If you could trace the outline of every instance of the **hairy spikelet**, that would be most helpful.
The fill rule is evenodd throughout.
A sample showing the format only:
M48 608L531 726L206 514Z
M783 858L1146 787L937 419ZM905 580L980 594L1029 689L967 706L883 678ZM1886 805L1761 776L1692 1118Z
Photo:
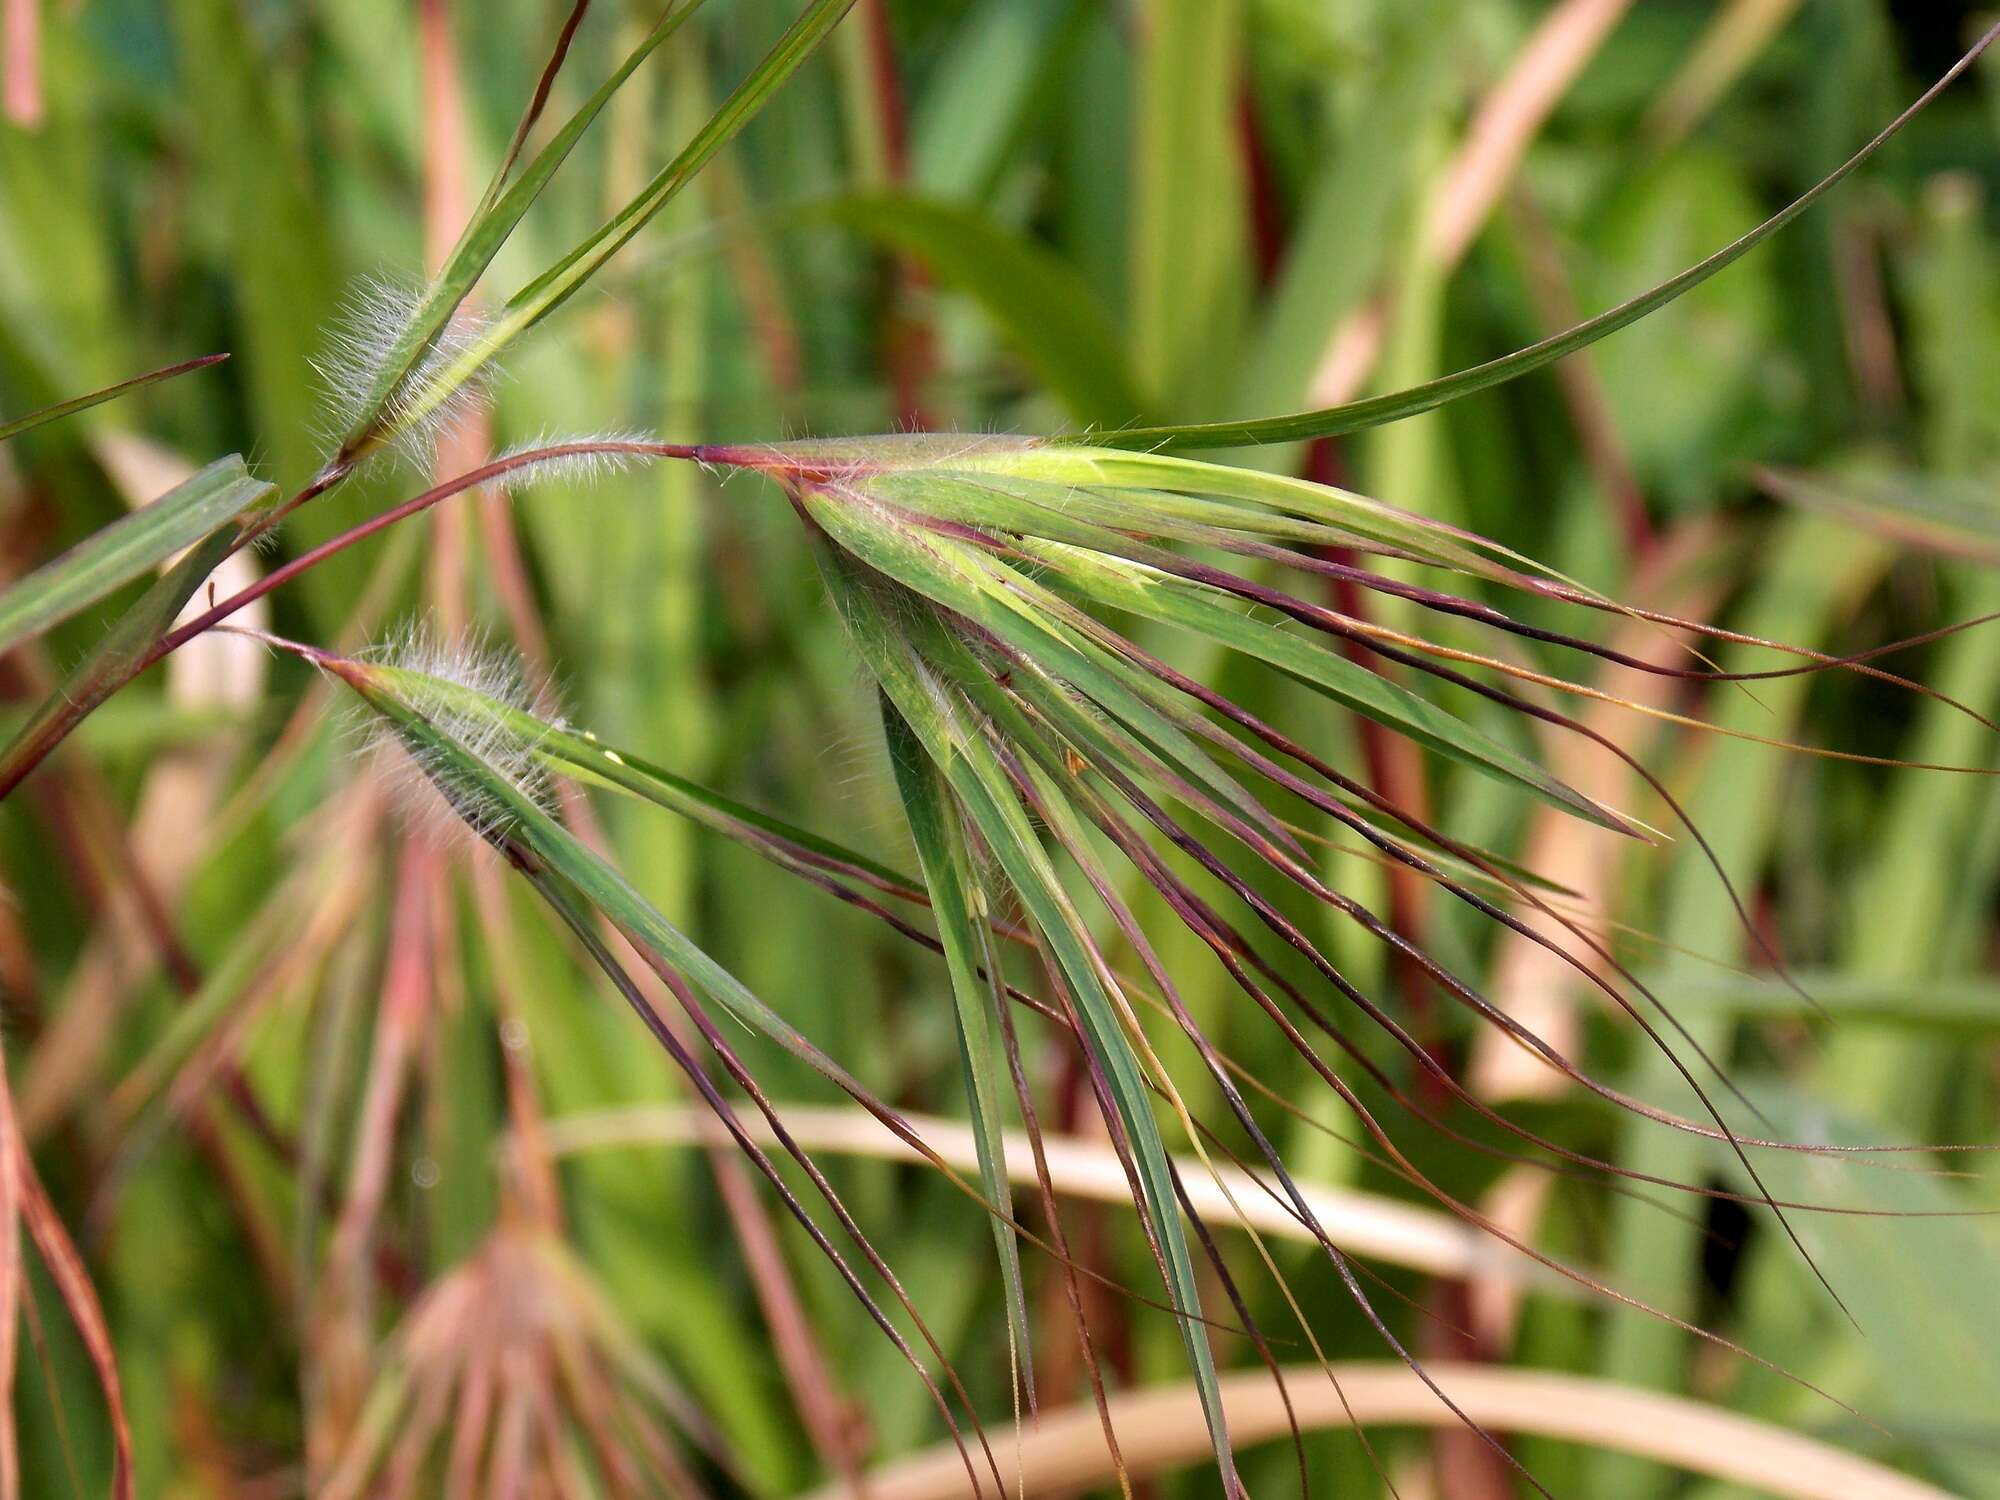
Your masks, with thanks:
M463 700L444 691L443 684L465 689L560 727L562 720L533 698L515 658L474 638L447 641L421 620L367 653L365 658L407 675L395 678L398 695L410 707L465 749L483 768L541 810L553 812L553 799L546 776L536 761L534 741L500 718L468 708ZM416 774L399 778L400 801L407 815L429 823L442 816L484 838L505 830L513 816L487 787L444 760L409 744L378 718L370 737L394 742L404 753L398 763Z
M346 300L323 355L312 362L325 388L328 411L327 446L335 446L367 416L366 404L397 343L414 318L424 296L424 288L380 277L364 278ZM439 434L486 401L492 378L492 366L433 401L430 390L461 358L482 344L491 322L467 304L458 311L412 371L389 396L377 423L393 447L421 467L432 463Z

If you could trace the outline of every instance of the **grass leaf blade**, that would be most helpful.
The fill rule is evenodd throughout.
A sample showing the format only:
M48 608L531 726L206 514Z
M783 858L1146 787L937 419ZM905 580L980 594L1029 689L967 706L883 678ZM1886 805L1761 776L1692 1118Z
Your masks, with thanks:
M273 487L250 476L239 455L217 460L140 509L104 527L0 594L0 653L40 635L266 500Z
M1493 360L1408 389L1322 409L1244 421L1133 428L1082 434L1072 441L1135 449L1177 448L1184 449L1248 447L1334 436L1400 420L1514 379L1569 355L1649 315L1718 273L1798 218L1873 156L1977 59L2000 32L1997 23L1937 82L1855 154L1779 212L1710 256L1645 292L1539 342Z
M885 699L883 717L898 789L928 889L950 977L966 1091L983 1190L991 1203L1006 1204L1011 1196L1001 1109L1007 1082L997 1034L1000 972L989 929L978 910L984 903L978 875L944 787L913 732ZM990 1221L999 1257L1015 1370L1031 1371L1029 1322L1017 1240L1011 1226L996 1217Z
M755 69L737 87L683 149L615 217L509 300L509 312L525 327L552 311L659 212L744 126L814 50L851 7L855 0L813 0Z
M168 380L221 362L229 358L228 353L218 353L176 363L79 396L73 397L0 424L0 442L4 442L30 430L112 400L143 387Z
M234 548L240 535L238 528L226 522L208 533L126 610L0 754L0 798L4 798L32 768L84 718L130 677L146 654L163 635L201 584ZM231 516L272 497L275 489L247 478L229 488ZM225 460L240 469L240 459Z
M401 397L435 341L586 130L640 65L700 7L700 0L670 8L609 77L578 108L510 186L502 190L504 176L496 175L488 200L466 228L443 267L406 324L380 360L341 451L354 454L376 437L387 408ZM531 126L541 92L553 79L546 72L518 130L522 136ZM559 67L581 7L567 23L550 68ZM431 392L414 392L409 396L420 407ZM503 163L502 174L513 160L512 154ZM519 151L518 138L509 151Z
M620 249L660 212L743 127L809 56L855 0L815 0L797 18L753 72L744 79L688 143L619 213L509 299L495 324L469 348L427 376L422 390L398 391L449 319L450 307L439 313L427 298L423 317L428 330L419 342L399 341L403 373L388 387L378 385L376 405L396 398L399 422L418 422L448 401L506 347L576 293ZM503 216L536 176L532 166L496 205L492 213ZM367 426L356 426L345 447L353 452L372 439ZM650 36L644 50L658 43Z

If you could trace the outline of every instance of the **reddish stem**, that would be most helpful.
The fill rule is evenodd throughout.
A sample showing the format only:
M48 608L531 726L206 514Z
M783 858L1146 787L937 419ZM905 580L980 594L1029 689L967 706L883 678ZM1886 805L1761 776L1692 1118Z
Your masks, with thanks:
M6 118L15 125L29 130L40 126L45 112L42 82L39 0L4 0L4 43L0 43L0 57L4 57L4 84L0 84L0 96Z
M674 458L702 458L706 451L690 445L633 441L581 441L525 451L499 458L424 492L311 549L163 637L141 662L139 670L151 665L209 627L332 556L444 500L530 466L563 458L613 454Z
M924 430L934 426L923 400L923 386L934 371L935 353L930 331L913 313L914 298L929 284L923 265L906 255L896 257L895 303L885 329L885 356L901 422L908 430ZM908 139L907 114L886 0L864 0L858 19L863 22L871 98L875 103L885 171L891 188L901 190L908 182Z
M1356 716L1357 735L1367 767L1367 783L1382 799L1422 821L1430 821L1422 763L1415 746L1371 718ZM1429 896L1428 882L1416 871L1397 864L1387 871L1388 919L1391 930L1417 948L1422 948ZM1413 955L1399 951L1394 960L1399 986L1410 1012L1412 1034L1442 1065L1445 1061L1433 1043L1435 1006L1429 979ZM1338 461L1330 442L1318 439L1307 448L1306 477L1331 484L1339 482ZM1368 600L1351 577L1329 579L1337 610L1355 620L1368 619ZM1352 660L1375 671L1380 668L1369 649L1358 640L1343 637L1340 648ZM1436 1078L1425 1072L1419 1085L1434 1108L1445 1103ZM1323 549L1332 560L1350 564L1355 560L1334 549Z
M632 441L579 441L530 450L501 458L403 502L296 558L166 635L102 695L108 696L183 644L313 566L404 519L457 494L532 465L566 457L625 454L646 457L706 460L715 451L691 445ZM33 751L0 780L0 800L4 800L67 736L83 716L79 712L67 721L52 724ZM238 548L271 529L285 515L339 481L347 470L335 465L285 505L245 532Z
M1250 215L1250 241L1259 283L1267 287L1274 281L1283 259L1285 234L1282 210L1270 156L1259 133L1254 93L1247 77L1238 88L1235 109L1235 120Z

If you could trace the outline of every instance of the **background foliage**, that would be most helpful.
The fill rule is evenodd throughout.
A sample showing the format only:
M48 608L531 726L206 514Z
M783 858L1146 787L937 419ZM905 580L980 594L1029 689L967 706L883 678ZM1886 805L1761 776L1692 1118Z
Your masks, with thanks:
M540 434L635 429L704 442L925 427L1022 431L1258 415L1404 385L1504 352L1654 283L1749 227L1846 158L1972 38L1970 8L1857 0L964 0L863 4L812 62L596 284L513 352L486 416L445 438L441 473ZM776 1495L943 1438L927 1394L794 1230L695 1140L570 1150L562 1116L685 1101L670 1069L532 901L450 840L415 835L308 667L214 636L122 693L0 811L0 978L18 1123L106 1303L145 1493L221 1497L324 1491L399 1360L423 1368L406 1311L455 1274L473 1293L431 1333L447 1347L534 1311L605 1362L607 1386L698 1411L726 1465L675 1437L706 1485ZM561 15L537 0L95 0L42 7L39 68L0 125L0 413L13 414L211 349L234 357L0 449L0 568L15 577L222 452L291 491L312 475L337 424L315 365L364 281L417 284L450 243L533 84ZM2000 72L1985 64L1822 208L1709 286L1556 370L1351 440L1251 454L1476 529L1614 596L1844 655L1998 608ZM1322 753L1576 889L1784 1136L1821 1141L1993 1141L2000 992L1990 977L2000 804L1984 779L1806 757L1606 710L1599 719L1682 797L1827 1017L1769 978L1712 871L1686 847L1612 852L1487 783L1403 757L1306 695L1205 662L1225 688L1310 726ZM358 646L440 608L520 654L577 723L684 775L910 869L875 707L778 492L682 465L451 503L272 596L273 629ZM1426 1355L1576 1372L1689 1395L1819 1435L1969 1496L2000 1495L2000 1327L1991 1226L1977 1219L1811 1217L1807 1242L1861 1326L1848 1326L1765 1218L1686 1199L1685 1215L1430 1140L1424 1166L1551 1249L1836 1391L1879 1427L1633 1311L1382 1263L1394 1323ZM899 1108L963 1115L945 966L729 840L632 802L601 802L595 816L632 883L785 1016ZM627 199L791 19L782 0L713 0L615 100L497 263L515 286ZM833 1174L1002 1436L1010 1419L1005 1308L978 1208L917 1167L839 1159ZM1636 1170L1742 1190L1728 1155L1547 1085L1324 915L1308 913L1350 974L1396 999L1454 1068L1519 1119ZM1658 687L1659 703L1759 734L1904 760L1993 765L1991 734L1937 702L1841 674L1728 688ZM1665 1093L1662 1066L1516 940L1350 854L1327 853L1328 873L1643 1095ZM103 1398L41 1270L15 1394L27 1495L96 1493L107 1469ZM1955 1158L1963 1178L1779 1161L1773 1191L1900 1211L2000 1207L1984 1158ZM525 1196L499 1154L525 1089L555 1124L562 1267L506 1251ZM1634 1460L1526 1438L1516 1448L1556 1494L1728 1494ZM1377 1443L1403 1494L1515 1494L1460 1434L1398 1432ZM1119 1388L1185 1378L1172 1319L1093 1291L1109 1377ZM1220 979L1188 978L1189 1003L1258 1083L1317 1100L1300 1059L1239 1019ZM122 594L2 661L11 731L129 600ZM2000 639L1988 629L1899 656L1896 669L2000 716ZM1303 1244L1275 1250L1330 1358L1381 1359L1385 1350ZM423 486L408 460L378 466L286 527L290 555ZM553 110L562 118L655 17L606 3L581 28ZM1052 1266L1028 1256L1044 1402L1084 1397ZM1348 1144L1284 1120L1292 1166L1314 1183L1410 1196ZM1146 1251L1115 1204L1070 1217L1079 1255L1143 1291ZM1367 1495L1383 1483L1350 1434L1307 1437L1316 1488ZM772 1096L803 1106L839 1102L806 1066L744 1039ZM1034 1057L1051 1122L1088 1128L1087 1084L1053 1051ZM1281 1442L1245 1454L1253 1493L1297 1482ZM1615 765L1562 761L1580 787L1644 803ZM1240 1281L1268 1327L1284 1304L1246 1251ZM1492 732L1541 756L1574 755L1502 719ZM1158 1493L1213 1493L1199 1464L1159 1482ZM753 1221L784 1267L747 1270Z

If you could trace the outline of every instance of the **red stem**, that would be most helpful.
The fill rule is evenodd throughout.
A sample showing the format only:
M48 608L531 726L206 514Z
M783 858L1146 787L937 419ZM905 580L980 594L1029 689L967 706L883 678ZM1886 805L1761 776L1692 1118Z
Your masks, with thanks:
M622 454L670 458L700 458L703 452L692 445L630 441L586 441L554 445L507 456L460 475L383 512L293 559L161 638L135 670L144 670L189 640L259 598L334 555L399 522L468 489L475 488L531 465L565 457Z
M582 441L553 445L510 455L459 476L382 513L294 559L161 638L104 696L114 692L189 640L317 564L380 531L461 492L529 466L559 458L625 454L650 458L721 459L718 451L695 445L632 441ZM334 465L291 500L243 533L238 549L269 530L291 512L344 477L347 468ZM67 736L83 716L79 713L70 723L54 725L34 751L0 781L0 800L4 800Z

